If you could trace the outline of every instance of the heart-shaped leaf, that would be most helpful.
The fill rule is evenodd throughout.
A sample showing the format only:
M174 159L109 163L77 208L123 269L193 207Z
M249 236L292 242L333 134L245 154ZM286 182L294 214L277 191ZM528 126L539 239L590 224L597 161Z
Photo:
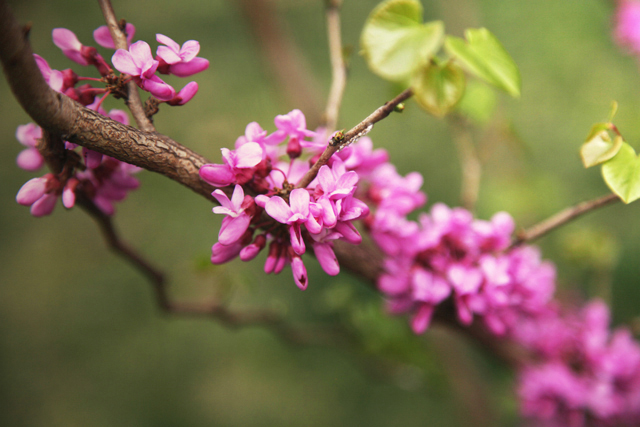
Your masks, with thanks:
M465 75L461 68L450 61L445 64L432 63L420 69L415 73L411 83L415 98L419 105L432 114L438 117L442 117L448 113L461 99L465 89Z
M423 11L421 3L417 0L387 0L374 9L367 19L360 40L362 52L371 70L383 78L393 81L406 81L419 66L427 62L440 47L442 43L444 32L444 27L442 21L436 21L423 25Z
M445 48L449 54L457 59L468 72L505 91L515 97L519 97L521 84L519 71L514 61L494 35L484 28L478 29L468 29L465 33L466 41L460 38L448 36L445 41Z
M631 146L626 143L623 143L617 154L611 159L602 165L602 173L605 181L611 190L622 199L626 204L640 198L640 160Z
M608 131L611 127L610 123L597 123L592 128L585 142L580 149L580 153L583 163L586 168L600 164L614 157L618 152L622 146L623 140L620 135L616 135L612 141Z

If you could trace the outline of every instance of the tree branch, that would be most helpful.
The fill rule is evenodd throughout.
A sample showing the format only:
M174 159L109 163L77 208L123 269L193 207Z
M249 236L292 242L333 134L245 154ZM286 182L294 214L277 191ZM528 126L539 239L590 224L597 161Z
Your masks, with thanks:
M328 139L329 133L337 129L337 125L340 108L346 84L347 72L344 59L341 35L340 10L342 0L327 0L326 12L327 26L327 31L329 46L330 58L332 69L332 82L324 115L324 123Z
M612 193L593 200L583 202L571 207L565 209L545 220L527 229L519 231L509 250L524 243L535 240L543 236L553 230L572 221L581 216L592 211L616 202L620 201L619 197Z
M394 110L396 106L412 96L414 94L410 88L401 93L393 99L377 109L366 118L339 138L334 137L331 142L314 165L310 169L297 184L296 188L305 188L312 182L321 167L327 163L331 156L344 147L354 142L360 137L368 133L374 124L384 119Z
M212 187L199 178L199 167L208 162L205 158L165 136L123 125L84 107L67 97L52 90L44 80L35 62L24 32L15 19L5 0L0 0L0 56L5 74L12 91L23 108L43 130L60 138L117 159L169 177L210 200L214 200L211 195ZM233 327L255 324L271 324L278 334L292 340L301 342L308 338L304 333L290 328L271 314L261 312L249 314L234 313L217 303L200 306L170 302L164 293L164 280L162 275L139 257L131 255L131 251L118 239L112 226L103 219L97 218L108 242L115 251L124 256L153 281L160 307L169 312L174 313L214 317ZM379 250L371 245L354 246L343 242L336 242L334 249L341 266L373 285L382 271L382 256ZM377 122L388 116L398 104L412 96L412 91L408 89L376 110L327 149L306 179L310 183L321 166L340 148L352 142ZM96 213L91 206L86 206L87 211Z
M127 83L127 96L126 103L132 114L137 124L139 129L149 132L155 131L155 128L151 121L146 115L139 93L138 88L135 82L131 81ZM115 13L111 4L110 0L98 0L103 14L113 40L117 49L121 49L128 50L127 40L126 36L117 20Z

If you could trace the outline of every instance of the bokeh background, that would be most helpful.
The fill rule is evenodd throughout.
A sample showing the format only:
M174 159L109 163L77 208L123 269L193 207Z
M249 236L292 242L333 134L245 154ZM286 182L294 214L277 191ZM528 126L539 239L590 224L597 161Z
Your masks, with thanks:
M267 308L282 314L292 324L345 328L357 338L352 346L291 346L263 326L234 330L210 320L167 317L158 311L149 285L139 273L108 251L94 222L79 209L66 210L59 205L51 217L36 219L14 201L16 192L33 174L18 169L14 161L21 148L14 135L17 126L31 121L12 96L4 79L0 79L0 370L0 424L10 426L391 426L518 425L517 406L512 389L512 372L473 343L437 327L418 339L409 334L405 319L389 319L382 313L380 296L346 274L333 278L323 275L313 261L307 262L312 282L306 292L298 291L287 270L277 277L261 274L262 261L210 267L208 259L220 225L207 201L166 178L145 172L138 175L143 185L118 207L116 223L124 238L169 274L172 298L183 301L226 300L233 309ZM516 101L501 94L493 121L472 131L486 155L477 215L486 219L499 209L509 211L523 228L565 207L609 192L596 169L583 170L577 152L592 123L606 119L611 100L621 104L615 121L629 143L640 149L640 70L636 59L624 55L611 39L613 2L601 0L527 1L469 0L423 1L426 20L443 19L449 34L460 35L466 26L485 26L498 36L522 70L522 97ZM179 108L162 107L155 120L159 130L218 163L220 147L230 147L251 120L272 131L274 116L296 108L262 54L246 12L237 1L195 0L142 2L117 0L113 2L117 15L137 25L136 38L148 41L155 50L155 33L163 33L181 43L190 38L201 41L201 55L211 60L210 70L195 77L201 90L191 103ZM639 204L619 204L597 211L539 241L545 256L558 264L559 293L569 299L601 297L612 303L615 323L633 325L640 310L640 249ZM401 173L422 172L430 203L459 204L461 172L449 122L430 117L410 101L405 112L379 123L370 134L377 147L385 147ZM304 70L301 74L317 105L323 106L331 79L322 0L283 0L271 2L279 28L294 43ZM71 65L51 41L52 28L71 28L85 44L92 44L91 31L103 23L97 3L78 0L9 1L21 22L32 21L31 44L57 70ZM339 127L350 128L395 94L393 87L370 73L358 52L359 32L377 1L345 0L342 11L344 44L354 48ZM108 100L107 108L120 107L116 100Z

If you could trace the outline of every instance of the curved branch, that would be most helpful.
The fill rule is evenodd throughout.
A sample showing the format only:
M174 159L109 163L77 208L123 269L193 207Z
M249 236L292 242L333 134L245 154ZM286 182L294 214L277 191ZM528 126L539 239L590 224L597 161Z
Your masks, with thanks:
M12 91L23 108L43 130L66 140L117 159L169 177L208 199L213 200L211 193L213 187L201 180L198 173L200 166L208 162L205 158L165 136L123 125L84 107L67 97L52 90L44 80L33 58L32 51L26 39L26 34L16 21L5 0L0 0L0 56L5 74ZM378 249L370 245L355 246L340 242L334 248L341 266L373 285L383 269L382 256ZM375 111L327 149L306 179L311 182L319 169L338 149L352 142L373 124L388 116L398 104L412 96L412 91L408 89ZM161 302L161 307L170 312L216 317L231 326L242 326L256 321L271 323L260 314L239 318L224 307L216 304L195 308L191 305ZM283 336L295 339L299 335L275 319L274 328ZM156 275L150 270L146 272L150 276Z

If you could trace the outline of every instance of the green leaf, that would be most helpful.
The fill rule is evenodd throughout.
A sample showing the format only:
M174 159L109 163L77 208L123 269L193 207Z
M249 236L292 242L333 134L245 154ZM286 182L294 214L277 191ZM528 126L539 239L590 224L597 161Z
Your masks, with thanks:
M617 154L611 159L602 165L602 170L603 178L611 190L622 199L624 203L630 203L639 198L640 198L640 160L631 146L626 143L623 143Z
M466 30L465 35L467 41L457 37L447 36L445 42L445 49L451 56L455 57L468 72L505 91L514 97L519 97L521 84L519 71L514 61L494 35L484 28Z
M475 80L468 81L462 98L456 107L456 111L464 116L480 125L487 124L493 116L497 102L495 91L483 83Z
M583 164L587 168L600 164L614 157L618 152L622 146L623 140L620 135L616 135L612 141L608 131L611 127L611 123L597 123L592 128L585 142L580 149L580 153Z
M421 68L415 73L411 83L415 98L419 105L430 113L438 117L442 117L448 113L461 99L465 89L465 75L461 68L450 61L444 64L433 63Z
M423 11L422 6L418 0L387 0L376 7L368 17L362 32L360 41L362 52L371 70L383 78L393 81L406 81L417 68L428 61L438 50L443 42L444 28L442 21L436 21L423 25Z

